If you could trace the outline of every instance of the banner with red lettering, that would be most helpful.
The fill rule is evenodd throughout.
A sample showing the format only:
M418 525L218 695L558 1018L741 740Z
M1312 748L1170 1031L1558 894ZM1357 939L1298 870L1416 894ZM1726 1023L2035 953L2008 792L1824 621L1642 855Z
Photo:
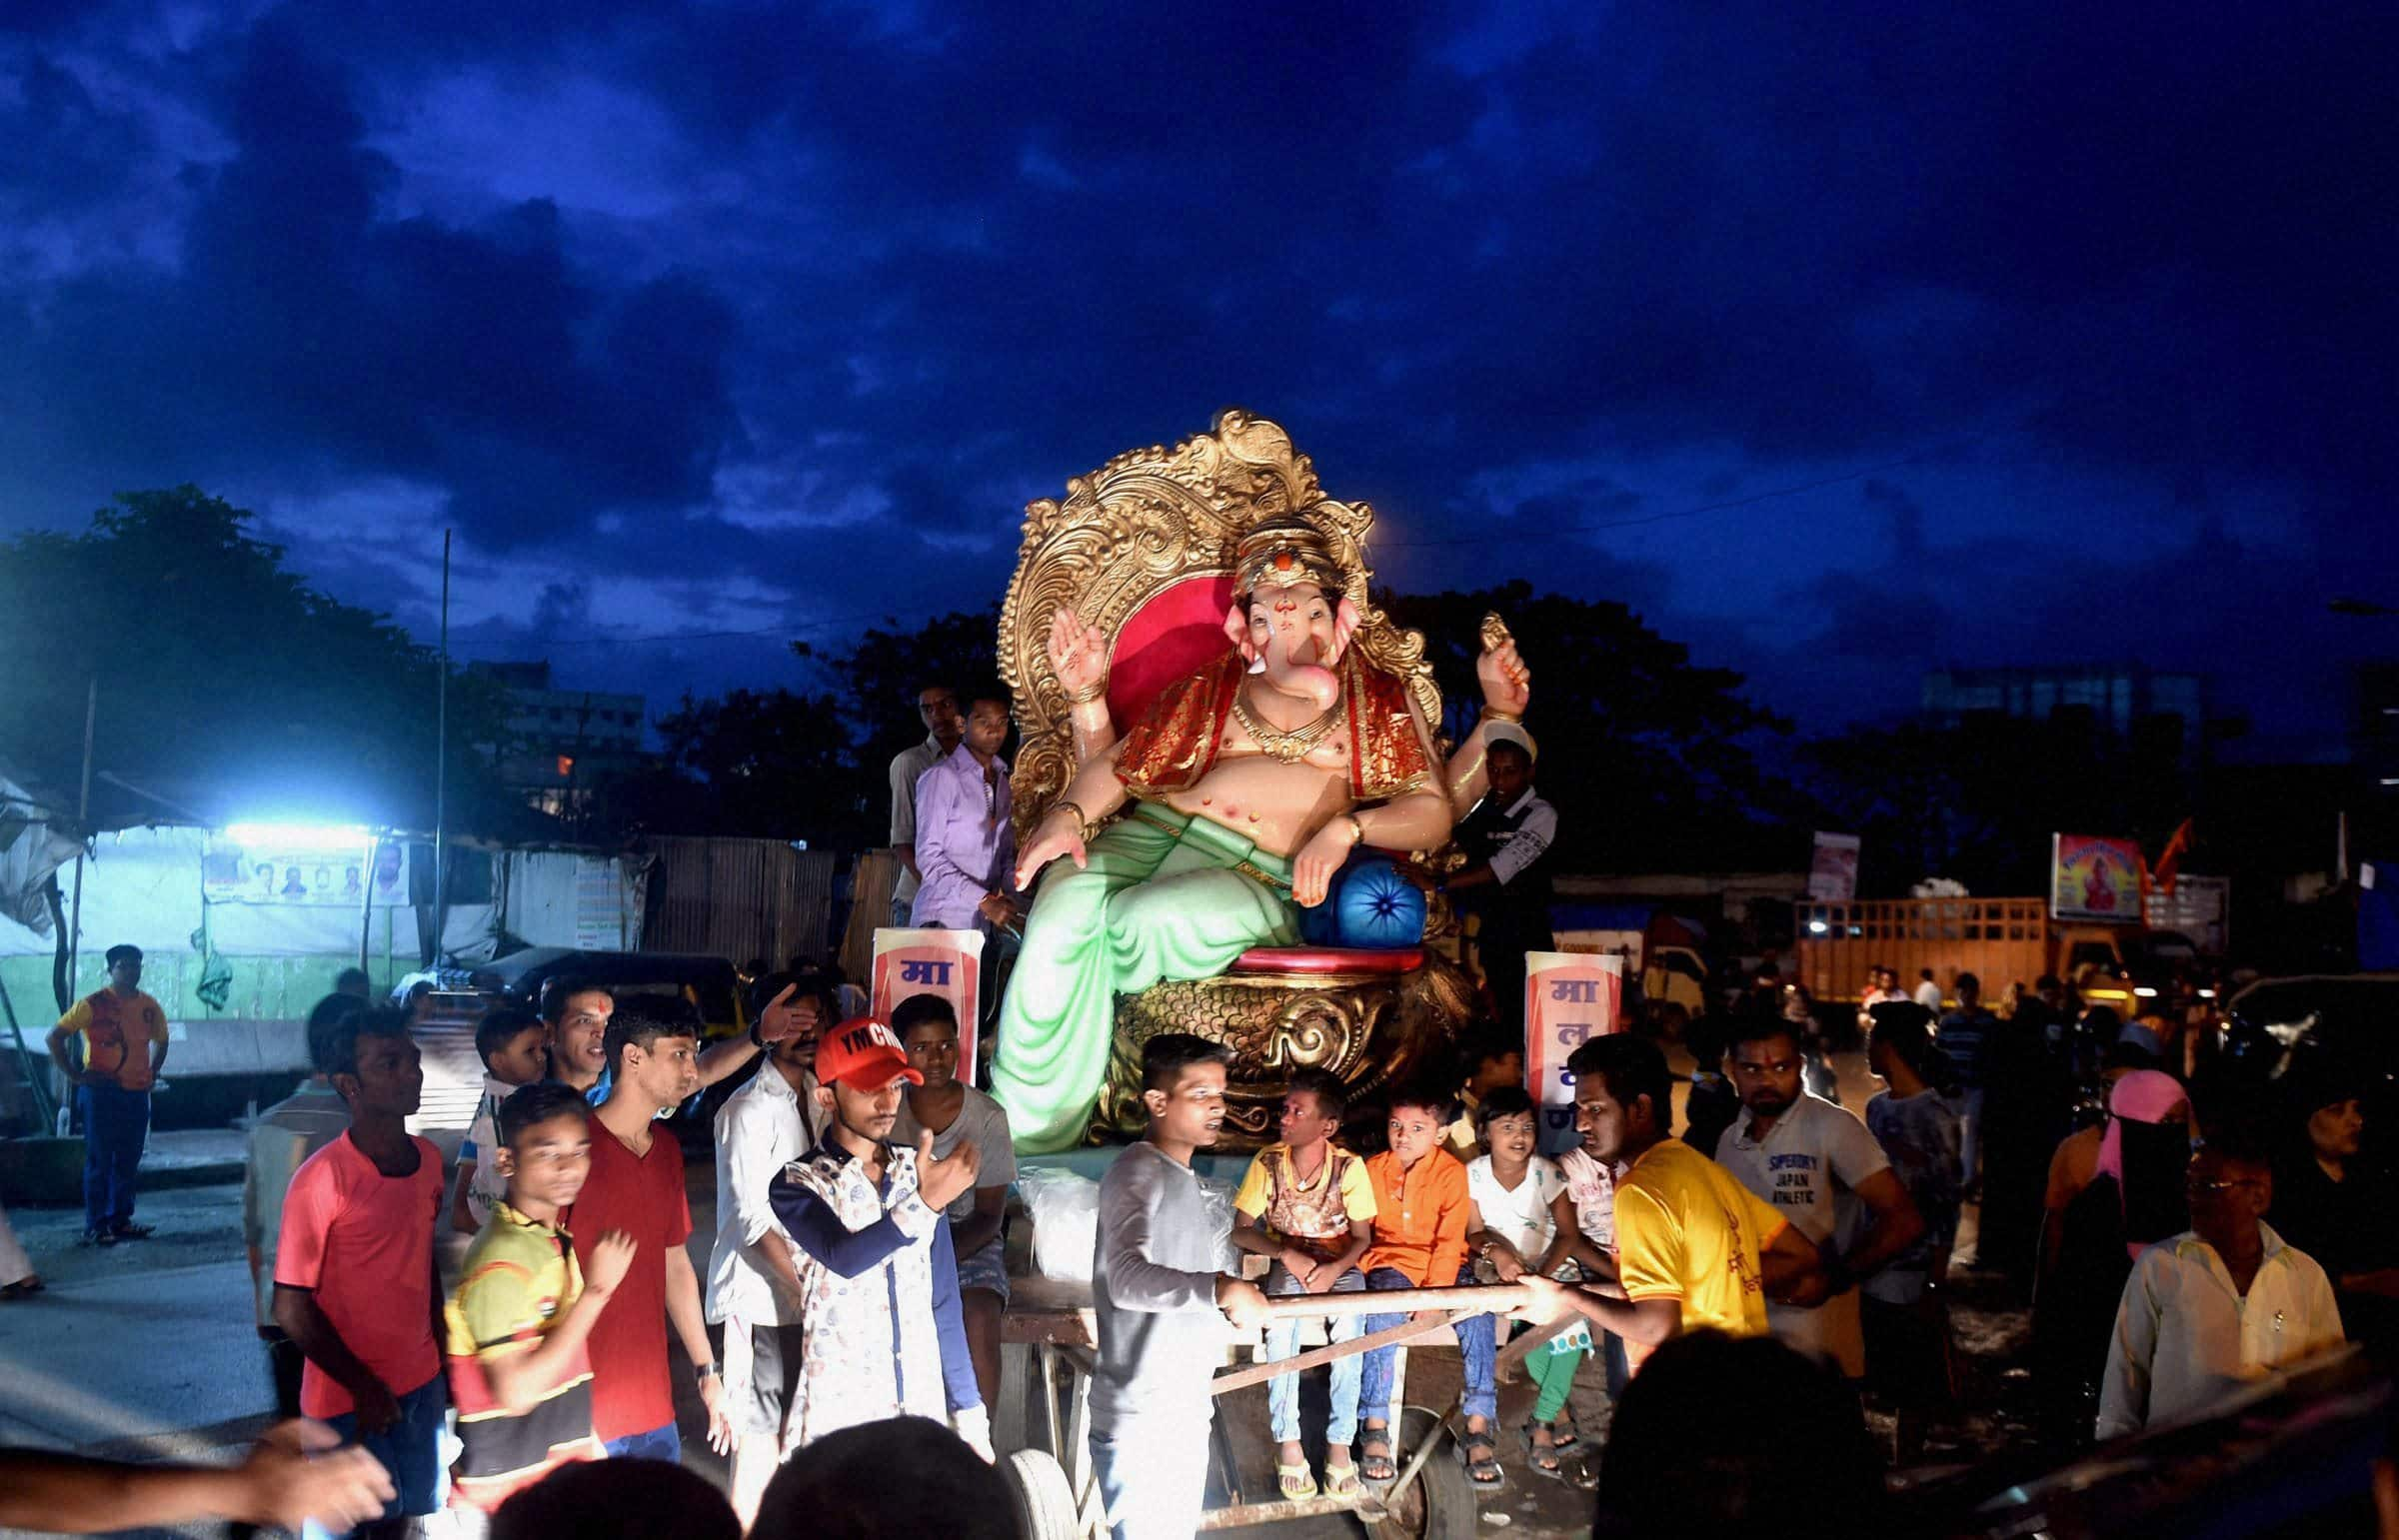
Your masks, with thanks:
M1541 1110L1539 1149L1552 1155L1576 1144L1573 1086L1565 1064L1573 1050L1592 1037L1618 1030L1622 993L1622 957L1548 951L1526 952L1526 1087Z
M951 1002L960 1026L959 1080L974 1085L979 1044L980 970L984 937L978 929L928 928L880 928L876 929L870 1013L889 1024L897 1004L920 993L936 993Z

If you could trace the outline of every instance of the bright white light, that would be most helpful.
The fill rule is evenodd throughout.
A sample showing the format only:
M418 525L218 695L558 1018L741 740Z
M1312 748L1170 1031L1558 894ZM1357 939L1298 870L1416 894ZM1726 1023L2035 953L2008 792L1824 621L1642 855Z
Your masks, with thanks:
M1811 920L1807 926L1811 934L1823 934L1828 933L1829 927L1825 921L1819 920Z
M2197 997L2204 999L2212 999L2216 997L2216 991L2212 988L2202 988L2197 991Z
M226 838L245 847L272 845L296 848L322 849L353 845L365 850L375 838L371 830L360 825L321 825L251 822L230 824L224 831Z
M2150 998L2157 997L2158 991L2154 987L2146 986L2136 986L2133 992L2138 997Z

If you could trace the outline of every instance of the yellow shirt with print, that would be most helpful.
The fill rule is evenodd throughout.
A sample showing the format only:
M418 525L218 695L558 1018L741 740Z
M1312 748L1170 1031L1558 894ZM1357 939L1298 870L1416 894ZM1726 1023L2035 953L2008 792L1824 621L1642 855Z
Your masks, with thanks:
M77 1001L60 1019L59 1026L84 1037L83 1062L87 1071L108 1072L120 1088L131 1091L150 1091L154 1083L152 1045L169 1041L169 1026L159 1001L138 989L129 999L119 997L112 988L104 988Z
M1714 1327L1736 1336L1765 1335L1769 1329L1760 1262L1761 1253L1787 1222L1725 1169L1674 1137L1662 1139L1637 1159L1614 1189L1617 1256L1621 1284L1628 1299L1675 1297L1680 1303L1682 1330Z
M1375 1219L1377 1202L1363 1158L1330 1145L1312 1180L1300 1181L1288 1144L1276 1143L1262 1148L1251 1162L1232 1200L1236 1212L1256 1219L1315 1254L1334 1258L1348 1246L1351 1223ZM1278 1187L1286 1196L1286 1206L1299 1213L1270 1214ZM1324 1190L1339 1170L1337 1193ZM1298 1218L1298 1228L1285 1230L1283 1224Z

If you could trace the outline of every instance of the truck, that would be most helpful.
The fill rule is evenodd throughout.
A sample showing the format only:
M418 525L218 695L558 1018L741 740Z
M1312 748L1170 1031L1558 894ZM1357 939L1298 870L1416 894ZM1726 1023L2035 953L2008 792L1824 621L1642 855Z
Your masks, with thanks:
M1896 968L1903 989L1911 989L1925 967L1946 991L1959 971L1974 972L1994 998L2007 984L2051 974L2076 986L2086 1003L2107 1004L2128 1020L2153 1008L2174 960L2192 955L2190 941L2176 933L2137 926L2056 922L2043 898L1942 897L1807 903L1800 910L1797 940L1799 980L1820 1003L1860 1001L1873 966Z
M1704 952L1707 942L1706 927L1651 904L1614 904L1567 901L1551 903L1550 911L1555 948L1560 951L1619 956L1623 961L1625 983L1651 1005L1677 1004L1694 1017L1704 1012L1711 969Z

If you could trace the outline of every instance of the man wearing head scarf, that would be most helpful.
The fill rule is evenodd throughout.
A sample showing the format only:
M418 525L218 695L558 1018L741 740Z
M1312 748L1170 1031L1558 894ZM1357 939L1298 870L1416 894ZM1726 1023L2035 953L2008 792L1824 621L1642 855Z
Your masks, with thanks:
M2053 1437L2088 1437L2116 1306L2134 1259L2147 1244L2177 1233L2189 1223L2182 1184L2188 1161L2190 1110L2187 1092L2175 1078L2155 1069L2125 1069L2115 1072L2105 1125L2067 1137L2052 1160L2040 1273L2034 1304L2034 1347L2046 1421Z

